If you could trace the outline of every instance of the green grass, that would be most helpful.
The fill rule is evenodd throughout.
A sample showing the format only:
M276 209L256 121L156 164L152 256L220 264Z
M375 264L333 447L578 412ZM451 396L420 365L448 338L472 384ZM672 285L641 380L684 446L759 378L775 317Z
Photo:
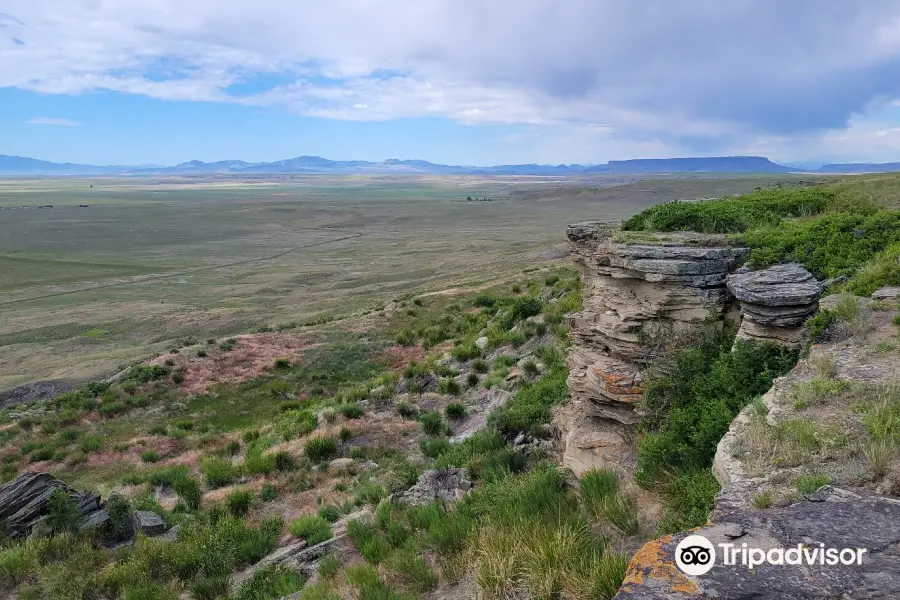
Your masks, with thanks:
M117 365L177 346L184 337L226 339L265 326L312 322L362 312L404 296L417 298L423 293L471 283L512 279L524 268L551 262L540 255L547 247L560 243L566 225L596 213L599 199L605 218L621 218L659 201L658 189L675 190L689 197L751 190L760 180L676 180L624 186L609 194L585 191L582 182L568 182L548 192L540 178L524 183L504 179L458 178L440 180L414 177L388 182L374 177L323 177L291 181L276 177L267 185L238 183L226 179L202 182L183 180L163 187L139 180L106 180L90 189L83 180L43 180L7 182L0 186L0 205L54 204L54 210L4 210L0 233L0 271L4 272L0 313L0 330L0 361L18 366L0 375L0 388L38 379L96 375L113 371ZM495 200L489 203L466 203L464 188L477 183ZM385 258L361 274L351 267L377 255ZM84 337L94 329L108 332L100 337ZM73 207L79 202L92 205L85 210ZM456 235L461 225L466 228L466 236Z
M312 546L325 541L331 538L333 534L331 526L329 522L323 518L317 515L309 515L300 518L292 522L289 527L290 532L295 536L306 540L308 546Z

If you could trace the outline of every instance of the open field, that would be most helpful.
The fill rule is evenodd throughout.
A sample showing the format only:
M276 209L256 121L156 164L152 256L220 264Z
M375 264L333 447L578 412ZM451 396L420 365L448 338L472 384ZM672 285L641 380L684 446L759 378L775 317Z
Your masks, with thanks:
M792 177L689 178L630 181L621 177L589 180L522 177L459 177L294 176L265 178L0 180L0 390L31 381L95 376L115 370L117 366L171 347L186 338L220 337L268 326L290 325L324 317L339 317L380 307L396 298L507 279L527 268L541 267L564 255L564 225L578 220L624 218L655 203L676 199L705 198L747 191ZM492 198L491 202L466 202L468 196Z

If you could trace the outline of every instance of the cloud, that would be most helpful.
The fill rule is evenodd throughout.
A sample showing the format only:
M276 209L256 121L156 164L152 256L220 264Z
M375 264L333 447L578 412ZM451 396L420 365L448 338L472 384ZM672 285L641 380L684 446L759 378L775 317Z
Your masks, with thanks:
M71 127L80 126L81 123L73 120L60 118L37 117L26 120L26 124L37 125L62 126Z
M441 117L469 124L501 123L554 129L556 139L598 140L596 133L572 132L579 128L604 128L603 147L618 139L624 148L681 150L773 147L801 149L805 140L821 140L900 100L900 5L892 0L849 2L842 0L568 0L563 4L549 0L338 0L299 3L288 0L122 0L114 3L97 0L6 0L0 22L0 85L58 94L83 94L100 88L164 99L284 107L299 114L343 120L383 120L412 117ZM247 94L251 82L268 79L280 83ZM241 95L228 92L241 85Z

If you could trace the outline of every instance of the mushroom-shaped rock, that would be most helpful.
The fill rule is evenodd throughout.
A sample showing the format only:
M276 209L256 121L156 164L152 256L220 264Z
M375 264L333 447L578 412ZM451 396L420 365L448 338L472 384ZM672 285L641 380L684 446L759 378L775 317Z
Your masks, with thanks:
M788 263L757 271L741 270L727 277L727 287L740 303L742 318L741 328L738 333L739 338L774 342L793 347L801 344L804 321L818 310L818 300L823 288L813 275L797 263Z

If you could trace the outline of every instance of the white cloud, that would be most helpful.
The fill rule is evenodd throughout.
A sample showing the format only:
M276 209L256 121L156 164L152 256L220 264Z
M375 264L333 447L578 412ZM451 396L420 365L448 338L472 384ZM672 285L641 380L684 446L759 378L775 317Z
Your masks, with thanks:
M842 0L685 0L676 3L663 0L486 0L334 0L316 2L216 0L5 0L0 28L0 85L56 94L80 94L101 88L156 98L285 107L302 115L349 120L382 120L413 117L442 117L473 125L492 123L545 128L548 138L581 145L582 150L620 148L620 154L699 153L729 149L772 148L785 153L843 149L836 137L844 130L861 140L875 135L859 131L860 116L900 100L900 5L890 0L855 3ZM233 97L228 86L275 74L282 84ZM896 153L893 144L876 143L881 152Z
M39 117L26 120L26 124L37 125L62 126L71 127L80 126L81 123L73 120L61 118Z

